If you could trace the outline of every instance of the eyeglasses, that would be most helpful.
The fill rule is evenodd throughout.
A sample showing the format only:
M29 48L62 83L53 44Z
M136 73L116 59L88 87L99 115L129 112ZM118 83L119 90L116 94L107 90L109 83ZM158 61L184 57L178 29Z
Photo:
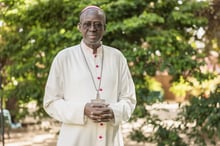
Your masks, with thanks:
M86 22L82 24L82 28L87 30L88 29L89 29L93 26L96 30L100 30L103 29L104 25L102 23L98 22Z

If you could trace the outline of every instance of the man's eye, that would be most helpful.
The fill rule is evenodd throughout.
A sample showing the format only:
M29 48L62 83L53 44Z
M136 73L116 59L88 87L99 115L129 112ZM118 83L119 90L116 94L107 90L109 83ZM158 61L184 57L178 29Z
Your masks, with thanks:
M101 28L103 25L100 23L96 23L93 25L97 28Z
M87 28L91 26L91 23L84 23L83 26Z

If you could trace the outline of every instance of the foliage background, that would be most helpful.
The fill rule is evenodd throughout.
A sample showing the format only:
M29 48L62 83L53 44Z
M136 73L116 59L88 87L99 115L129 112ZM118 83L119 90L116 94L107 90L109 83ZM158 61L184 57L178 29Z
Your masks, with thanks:
M80 34L77 29L78 17L81 10L86 6L91 4L100 6L106 12L107 18L107 29L103 40L104 44L112 46L121 50L127 58L130 69L133 76L137 91L138 102L133 119L148 117L145 107L146 104L151 104L152 98L149 98L149 83L145 81L147 76L154 76L159 72L166 72L173 77L172 82L180 82L183 80L190 83L187 77L193 77L200 81L213 77L210 73L202 73L200 68L204 63L204 58L208 55L210 50L214 50L219 51L220 38L219 33L220 28L219 21L219 0L207 1L185 0L136 0L135 2L130 0L105 0L101 1L95 0L88 1L84 0L79 1L63 0L0 0L1 15L0 20L0 68L2 79L2 88L1 95L4 99L5 105L12 112L13 118L18 119L25 117L28 113L25 105L31 101L36 101L38 109L34 116L40 117L45 116L42 105L45 84L51 63L53 58L57 52L65 48L79 43L81 39ZM201 28L206 33L202 35L198 33ZM203 44L204 47L199 46L198 42Z

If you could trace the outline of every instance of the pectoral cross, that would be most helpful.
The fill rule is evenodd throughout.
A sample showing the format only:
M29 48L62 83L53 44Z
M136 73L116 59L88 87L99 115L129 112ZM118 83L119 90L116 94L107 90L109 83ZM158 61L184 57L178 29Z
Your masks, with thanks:
M94 103L105 103L105 100L100 98L100 96L99 92L97 92L96 99L92 99L91 102Z

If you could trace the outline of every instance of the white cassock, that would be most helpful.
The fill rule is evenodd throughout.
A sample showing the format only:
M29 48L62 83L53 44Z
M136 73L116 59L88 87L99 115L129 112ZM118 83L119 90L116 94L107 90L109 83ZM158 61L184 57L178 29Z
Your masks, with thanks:
M100 89L100 97L106 101L112 109L115 117L114 121L97 123L94 122L84 115L84 110L85 104L96 98L96 91L89 71L80 48L80 45L73 46L60 51L54 59L52 64L45 89L44 101L43 101L45 111L52 117L62 123L58 139L57 146L123 146L123 139L120 127L123 121L127 121L130 117L135 107L136 103L135 87L128 67L126 59L120 51L111 47L103 45L97 50L97 54L93 54L92 49L88 48L81 40L82 49L85 54L89 66L92 72L96 85L100 80L101 64L102 56L102 52L104 52L103 70Z

